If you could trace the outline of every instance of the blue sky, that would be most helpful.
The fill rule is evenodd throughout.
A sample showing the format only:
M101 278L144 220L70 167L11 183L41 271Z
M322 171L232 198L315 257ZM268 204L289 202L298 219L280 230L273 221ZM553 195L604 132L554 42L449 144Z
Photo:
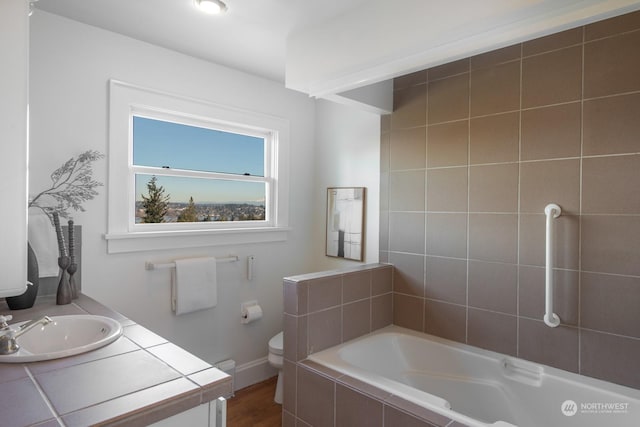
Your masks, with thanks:
M138 166L169 167L175 169L183 169L212 172L218 172L241 175L246 173L264 177L264 140L260 138L134 116L133 132L134 142L133 163ZM172 202L187 202L191 196L196 203L217 203L247 201L253 202L265 199L265 184L257 183L158 176L158 185L165 187L165 194L170 194ZM152 177L147 175L138 175L136 181L136 200L141 200L141 194L147 194L146 184Z

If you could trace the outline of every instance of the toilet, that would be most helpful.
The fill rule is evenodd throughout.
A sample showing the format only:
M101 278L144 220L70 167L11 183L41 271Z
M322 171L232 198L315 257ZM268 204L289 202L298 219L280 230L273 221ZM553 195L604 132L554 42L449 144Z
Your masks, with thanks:
M274 400L277 404L282 404L283 390L283 380L282 376L283 362L283 331L273 336L269 341L269 351L268 360L271 366L278 369L278 377Z

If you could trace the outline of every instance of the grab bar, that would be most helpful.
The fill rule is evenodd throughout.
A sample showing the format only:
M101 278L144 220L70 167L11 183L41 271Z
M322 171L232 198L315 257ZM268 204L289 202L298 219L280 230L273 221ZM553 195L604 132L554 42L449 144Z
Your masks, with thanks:
M560 318L553 311L554 276L553 267L554 255L553 228L553 219L558 218L561 214L561 208L557 204L551 203L546 206L544 211L546 215L546 245L545 268L545 306L544 323L550 327L557 327L560 323Z

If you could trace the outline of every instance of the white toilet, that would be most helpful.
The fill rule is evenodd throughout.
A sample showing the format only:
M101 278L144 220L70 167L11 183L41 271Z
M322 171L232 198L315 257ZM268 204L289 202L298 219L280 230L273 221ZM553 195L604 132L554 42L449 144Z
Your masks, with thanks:
M283 380L282 376L283 362L283 331L273 336L269 341L269 351L268 360L271 366L279 370L276 389L274 400L277 404L282 404L283 392Z

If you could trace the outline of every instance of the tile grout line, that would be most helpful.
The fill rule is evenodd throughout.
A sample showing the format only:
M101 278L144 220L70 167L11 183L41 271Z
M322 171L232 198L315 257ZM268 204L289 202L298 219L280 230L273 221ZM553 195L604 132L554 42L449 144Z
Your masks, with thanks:
M308 283L304 285L306 291L305 300L306 298L305 316L307 316L306 320L305 333L306 342L305 351L305 359L311 353L310 342L310 319L311 315L309 303L310 287ZM296 406L297 404L297 394L296 395ZM299 361L296 361L296 367ZM298 376L296 372L296 381ZM296 393L297 393L297 386L296 382ZM297 408L296 410L296 416L297 414ZM297 287L300 289L300 286Z
M565 157L544 158L538 159L531 159L515 161L498 162L490 163L481 163L465 165L438 166L432 167L423 168L399 169L389 170L389 174L394 174L414 172L437 170L456 169L464 168L468 166L474 168L518 164L525 164L547 162L566 161L570 160L593 159L603 158L622 157L636 156L640 155L640 151L636 152L615 153L584 155Z
M522 53L523 54L523 58L528 58L537 57L545 54L558 52L563 50L577 47L582 45L582 41L580 41L572 44L552 49L539 52L527 55L524 55L524 49ZM560 33L553 33L549 35L552 36ZM524 45L526 42L521 43Z
M523 57L524 51L524 42L521 45L520 72L520 85L519 104L520 110L518 118L518 179L517 186L518 190L517 211L516 266L516 356L520 357L520 271L520 250L521 228L521 164L522 142L522 115L523 93L523 69L524 61Z
M593 274L609 276L632 278L633 279L640 279L640 275L626 274L615 273L603 271L594 271L575 268L558 267L554 267L554 271L562 271ZM393 251L391 252L395 254L419 256L424 256L428 258L433 258L451 260L466 261L467 258L433 254L420 254L407 252ZM519 263L513 262L508 262L491 260L476 258L469 258L468 261L472 261L482 263L504 265L511 265L515 266ZM521 266L536 269L545 269L544 265L534 264L520 264ZM319 311L323 311L328 309L317 310ZM332 306L330 308L334 308L337 306ZM579 215L571 215L576 217Z
M578 329L581 330L593 332L606 335L618 337L619 338L628 339L640 342L640 337L636 336L625 335L617 333L600 330L578 326Z
M63 421L62 417L55 409L52 403L49 399L40 385L35 378L35 377L28 367L24 366L23 367L32 383L35 387L46 405L54 416L56 420L61 426L66 427L66 425Z
M624 92L588 97L583 97L579 99L535 106L518 109L502 111L501 112L485 114L474 116L469 115L469 117L465 119L457 119L416 126L410 126L395 128L383 133L390 133L405 130L415 129L459 122L466 120L472 120L503 115L517 113L521 111L526 111L542 109L552 107L564 106L565 105L582 103L584 101L592 101L623 96L636 95L640 94L640 90L633 90Z
M581 67L581 99L581 116L580 139L580 154L579 177L579 213L578 236L578 275L577 279L578 283L577 308L578 339L577 350L577 368L579 375L582 371L582 321L581 316L582 268L582 233L583 193L583 179L584 147L584 115L585 81L585 57L586 35L586 26L583 26L582 62Z
M471 71L469 72L468 89L468 103L467 126L467 163L466 167L467 171L467 206L465 214L466 214L466 259L465 266L466 270L465 287L465 343L469 343L469 282L470 264L469 260L470 256L470 208L471 184L470 180L471 156L471 103L472 101L471 96L472 86ZM471 63L469 63L469 67L471 70Z
M428 207L428 165L429 157L428 153L429 149L429 82L429 70L427 70L426 78L427 82L425 94L425 156L424 195L424 205L423 220L424 228L423 251L424 254L422 258L423 262L423 280L422 323L421 328L424 333L427 329L426 297L427 295L427 264L426 260L427 246L427 233L428 221L427 217Z
M636 95L640 94L640 90L632 90L630 91L620 92L616 93L612 93L604 95L595 96L589 97L585 97L583 93L583 97L582 101L592 101L605 99L618 97L625 96Z
M640 28L636 28L629 30L623 31L618 33L610 34L592 39L590 40L586 40L586 27L592 24L588 24L583 26L583 45L585 45L603 40L609 39L636 32L640 31ZM619 16L625 16L623 15L634 13L632 12L628 12L622 15L615 16L608 19L613 19ZM597 21L594 23L601 22L603 21Z
M464 215L468 214L477 215L504 215L502 216L513 215L544 216L544 213L530 211L516 212L518 211L508 212L497 212L475 211L468 212L462 211L403 211L400 210L394 211L387 212L393 214L420 214L424 213L438 215ZM640 217L640 213L636 214L632 213L599 213L601 212L587 213L572 212L564 214L565 216L586 217L592 216L603 217L613 216L614 217ZM390 250L386 252L395 252L402 253L403 251Z

